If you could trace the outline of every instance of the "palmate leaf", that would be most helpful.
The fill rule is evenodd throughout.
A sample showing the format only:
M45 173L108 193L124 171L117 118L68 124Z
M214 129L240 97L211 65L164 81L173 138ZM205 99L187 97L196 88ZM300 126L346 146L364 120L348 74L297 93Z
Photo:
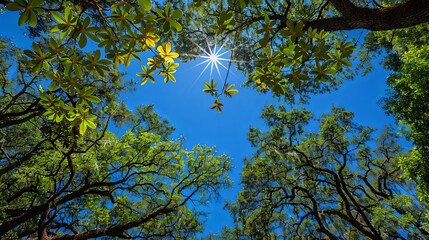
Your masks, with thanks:
M220 102L221 98L217 98L219 99L216 99L215 103L209 108L211 109L215 109L219 112L217 113L222 113L222 109L221 109L224 105L221 103Z
M147 68L146 66L142 65L141 67L144 72L142 73L137 73L136 75L140 77L143 77L141 84L142 85L143 85L147 82L148 78L152 83L155 83L155 79L150 75L154 74L153 69L151 68Z
M213 78L211 81L210 79L210 83L206 82L204 82L204 84L206 88L207 89L203 89L203 92L208 93L209 93L213 96L217 96L217 92L218 90L214 88L218 85L217 81L216 83L213 82Z
M231 89L236 85L234 84L233 84L229 86L225 89L225 92L224 92L227 97L232 98L232 94L237 94L239 91L236 89Z
M39 0L35 0L31 1L31 0L28 2L19 0L12 3L10 3L6 4L6 9L12 11L16 11L25 10L20 16L18 20L18 25L21 26L28 22L30 26L30 27L34 27L37 23L37 17L36 13L40 13L44 11L42 9L38 7L44 1Z

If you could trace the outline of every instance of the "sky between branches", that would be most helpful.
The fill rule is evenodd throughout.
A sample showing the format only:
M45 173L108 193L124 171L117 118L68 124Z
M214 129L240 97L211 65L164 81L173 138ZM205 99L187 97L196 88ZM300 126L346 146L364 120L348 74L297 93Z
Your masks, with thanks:
M208 70L198 78L205 65L195 66L206 59L197 59L196 61L183 64L181 63L175 75L177 82L164 83L161 76L155 77L156 83L147 83L143 86L136 85L137 91L122 96L130 109L135 109L136 106L154 104L155 111L168 120L177 129L172 137L177 138L182 136L186 138L185 144L189 149L198 144L211 146L215 145L220 153L224 153L231 157L235 167L230 177L234 182L234 189L222 191L220 200L209 204L207 208L201 209L210 212L205 228L205 232L216 232L226 225L232 225L232 220L227 211L221 210L224 204L224 199L234 201L237 194L240 189L239 180L243 157L252 155L253 150L247 140L247 132L250 125L263 128L264 124L259 116L263 107L272 103L281 104L269 94L262 95L251 89L236 87L240 92L227 101L221 114L210 108L213 100L208 94L201 92L204 87L203 81L209 81L210 72ZM355 113L355 121L362 125L380 129L386 125L394 123L393 119L385 115L377 101L385 95L387 73L378 64L381 59L374 59L375 70L364 77L357 77L352 81L345 81L338 91L327 94L313 96L308 105L296 105L295 108L305 107L311 111L317 116L330 111L332 104L339 106L340 104L348 110ZM11 38L14 44L24 49L31 49L31 40L24 34L24 28L17 26L19 14L0 14L0 36ZM135 60L128 68L124 69L127 73L126 78L134 78L137 82L141 81L135 74L141 71L140 65ZM229 77L229 82L239 87L246 79L242 74L233 70L233 65ZM127 129L111 129L120 136ZM222 81L214 70L212 76L215 81ZM221 67L220 72L223 78L226 74L226 70ZM140 54L143 61L152 56ZM228 58L228 53L221 57Z

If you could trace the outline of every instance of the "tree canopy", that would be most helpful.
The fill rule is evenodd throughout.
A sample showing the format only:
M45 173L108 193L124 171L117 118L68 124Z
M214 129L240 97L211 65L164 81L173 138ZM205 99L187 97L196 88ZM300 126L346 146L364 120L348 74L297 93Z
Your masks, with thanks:
M360 235L372 239L425 239L428 234L426 219L429 188L427 75L429 0L209 0L205 1L95 0L0 0L0 10L19 13L18 26L24 26L32 40L31 49L21 49L6 38L0 38L0 134L0 237L14 239L166 238L177 239L195 238L202 230L202 213L191 207L190 203L205 204L222 189L232 186L227 174L232 168L228 157L217 154L214 148L199 145L190 150L185 149L182 139L170 139L174 128L154 112L152 106L140 106L134 112L118 99L136 87L136 83L119 70L141 61L140 86L154 81L174 82L178 61L190 61L215 43L231 52L231 58L248 79L243 84L265 94L269 92L289 105L307 102L312 96L338 89L344 80L357 78L371 69L371 57L386 50L385 69L392 72L388 80L391 90L381 102L387 113L394 115L404 127L403 132L416 146L408 153L404 151L393 128L388 128L374 141L374 130L352 122L352 112L336 107L319 119L319 132L309 131L307 125L314 117L306 109L286 111L285 107L266 107L262 116L270 129L264 132L252 127L248 138L257 151L251 158L245 159L242 180L243 189L235 202L227 205L236 223L236 227L224 229L218 237L243 239L314 237L336 239L360 239ZM221 113L226 99L239 92L228 80L228 74L219 86L209 78L203 91L215 99L211 108ZM117 137L111 130L112 124L126 132ZM344 31L362 29L364 37ZM142 60L141 53L149 54L148 60Z
M421 197L428 201L429 193L428 165L429 141L428 128L429 124L427 112L429 108L428 101L429 92L428 85L428 61L429 53L428 24L423 24L412 28L396 30L395 33L389 33L392 37L388 39L376 35L367 37L374 39L378 39L379 43L383 44L390 53L385 61L384 67L388 70L394 71L386 81L391 87L386 96L380 102L387 113L393 115L405 129L405 135L412 140L416 147L408 157L402 159L401 165L407 174L415 180L418 184Z
M308 124L315 120L313 114L305 109L296 109L288 111L282 106L277 107L267 106L261 116L269 127L265 132L251 127L248 136L251 143L257 150L250 159L245 159L241 181L243 185L236 202L226 205L233 215L237 225L232 229L227 229L219 236L223 238L240 239L276 239L280 238L293 239L362 239L362 235L369 239L426 239L429 235L425 216L428 209L427 205L419 200L412 182L401 177L402 173L398 163L406 154L401 148L397 134L390 128L385 129L378 138L373 139L374 129L356 124L353 120L354 114L342 108L333 107L332 112L321 116L317 121L319 125L319 131L308 131Z
M2 239L34 238L41 239L87 239L103 237L114 238L149 238L153 237L172 238L190 238L202 230L202 213L189 207L189 202L204 204L221 189L230 186L227 173L231 168L230 162L225 155L217 155L214 148L203 146L196 146L191 150L186 150L183 145L183 140L170 141L169 137L174 129L168 122L153 112L152 106L140 107L134 115L113 101L126 84L116 76L106 76L102 79L111 85L106 95L100 87L93 95L101 100L92 110L98 110L98 117L95 121L99 127L88 131L83 135L79 134L77 126L72 127L66 122L51 121L49 115L41 114L34 116L28 109L43 113L43 105L38 103L44 99L39 97L37 85L42 82L41 78L32 76L30 67L24 65L25 59L18 48L7 46L2 38L0 45L2 54L0 64L2 72L1 126L0 211L0 235ZM118 137L107 129L110 122L122 125L124 116L128 119L126 123L129 130L122 136ZM85 80L90 81L93 76L85 75ZM105 109L105 115L100 114L101 109ZM11 70L16 65L16 71Z
M238 60L237 67L249 75L246 84L263 92L269 91L289 102L305 102L314 94L327 92L337 88L344 80L356 74L356 68L350 68L354 59L360 57L366 66L368 62L365 43L361 45L361 39L353 39L347 36L343 30L361 29L374 30L390 30L417 25L428 21L429 6L427 1L418 0L404 1L368 1L364 0L296 1L289 0L277 1L247 0L213 0L209 1L195 1L187 6L183 19L183 24L187 26L182 33L178 35L179 41L176 45L177 52L183 53L182 59L190 56L185 53L195 48L189 38L203 46L205 38L213 39L224 44L226 49L232 49L232 58ZM174 6L185 8L185 4L181 1L172 1ZM355 53L356 47L363 47L363 52Z

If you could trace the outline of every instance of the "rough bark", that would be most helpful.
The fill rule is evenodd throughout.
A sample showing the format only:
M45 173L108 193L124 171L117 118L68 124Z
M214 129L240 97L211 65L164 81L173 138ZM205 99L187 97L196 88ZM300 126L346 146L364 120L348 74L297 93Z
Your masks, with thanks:
M348 0L330 0L331 3L337 11L341 13L341 16L332 18L313 20L306 23L306 28L311 27L314 29L329 31L361 29L366 29L376 31L389 30L414 26L423 23L429 22L429 0L411 0L385 8L365 8L356 6Z

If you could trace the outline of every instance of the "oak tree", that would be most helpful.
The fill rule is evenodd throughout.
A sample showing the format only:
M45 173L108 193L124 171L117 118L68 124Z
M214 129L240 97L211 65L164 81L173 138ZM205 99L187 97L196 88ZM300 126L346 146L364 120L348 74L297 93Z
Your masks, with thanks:
M0 239L132 239L145 238L190 239L203 229L204 213L194 209L193 204L206 204L211 197L215 197L220 189L231 186L227 174L231 167L229 159L224 155L218 155L213 147L197 146L190 150L185 149L183 139L169 140L174 127L168 125L168 121L155 114L152 106L138 107L134 114L118 101L121 94L129 91L135 83L123 80L120 72L110 72L100 76L98 72L84 72L78 80L83 89L87 89L87 98L64 98L71 85L55 86L47 93L38 87L47 83L46 74L34 74L35 65L28 64L28 58L22 54L22 50L12 45L10 39L0 39L0 146ZM84 104L91 107L90 114L84 109L81 114L82 122L79 126L69 119L64 121L60 118L73 118L66 113L59 113L45 108L52 101L56 101L57 107L74 106L78 108ZM112 123L119 127L129 129L121 136L115 135L108 126ZM90 127L81 135L82 123ZM97 84L96 88L88 88L92 84ZM76 57L82 56L80 52L76 52ZM76 87L75 92L82 91Z
M375 129L358 125L353 120L353 113L341 108L333 107L331 113L323 114L317 121L319 126L317 131L309 131L309 125L316 125L313 114L304 108L287 111L285 107L267 106L261 116L269 127L263 131L257 128L250 128L248 135L253 147L257 149L254 155L245 160L241 180L243 187L239 194L236 202L226 205L234 217L235 224L234 228L225 228L223 232L219 233L222 238L233 239L346 239L380 239L426 239L429 235L426 214L429 207L417 197L414 183L406 178L402 177L402 171L397 162L407 154L402 149L397 135L391 127L384 130L374 139Z

